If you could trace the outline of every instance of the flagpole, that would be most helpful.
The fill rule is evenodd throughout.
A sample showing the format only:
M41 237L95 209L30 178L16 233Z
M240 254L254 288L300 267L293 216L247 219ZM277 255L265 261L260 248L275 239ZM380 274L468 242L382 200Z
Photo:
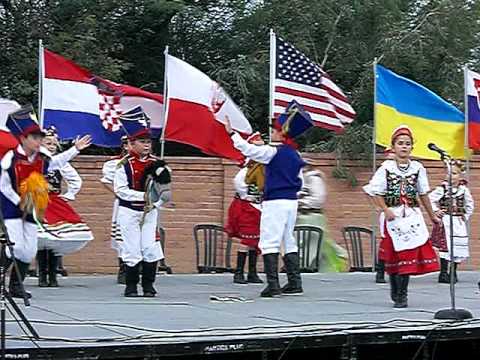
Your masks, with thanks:
M375 57L373 64L373 73L374 95L373 123L372 140L372 173L374 174L376 170L376 117L377 109L376 111L377 95L377 77L376 73L377 65L377 57ZM376 226L377 224L377 212L376 205L374 202L374 206L372 220L372 229L373 233L374 245L372 248L372 259L374 259L374 265L372 271L375 271L376 266L378 261L377 256Z
M167 44L164 52L165 58L164 75L164 79L163 100L164 100L163 105L163 115L164 119L162 128L161 139L161 159L164 159L165 136L165 132L167 123L168 113L168 94L167 96L168 88L167 84L168 76L167 78L168 71L167 73L168 67L168 52L169 48Z
M468 68L465 64L464 69L464 114L465 118L464 123L465 123L464 127L464 153L466 160L466 173L467 181L469 181L470 173L470 158L469 135L469 119L468 96Z
M43 77L44 72L43 49L43 43L41 39L40 38L38 48L39 52L38 67L38 121L41 128L43 128L43 111L42 107Z
M274 114L274 83L275 76L276 60L275 51L276 53L276 36L273 30L274 29L270 29L270 62L269 85L269 114L268 125L269 142L271 142L271 129L270 125L271 125Z

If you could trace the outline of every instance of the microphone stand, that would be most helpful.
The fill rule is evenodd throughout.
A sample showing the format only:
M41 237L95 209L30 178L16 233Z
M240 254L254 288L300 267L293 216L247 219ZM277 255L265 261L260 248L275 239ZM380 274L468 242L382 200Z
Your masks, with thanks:
M6 310L8 309L15 319L19 324L20 328L25 332L18 319L13 315L12 310L15 312L26 327L35 340L39 340L39 335L6 289L6 273L8 269L8 265L9 261L6 254L6 248L8 247L10 253L13 269L16 273L18 279L20 279L20 272L16 261L14 255L13 243L11 241L4 220L2 212L0 208L0 359L2 360L6 359ZM23 294L23 299L25 306L31 306L22 282L19 283ZM9 303L12 309L8 308ZM32 338L31 341L35 342Z
M453 205L452 182L452 170L451 157L441 151L440 155L442 160L446 165L448 176L448 202L449 224L450 261L449 265L450 275L450 286L451 308L438 310L433 317L436 319L459 320L471 319L473 317L469 310L456 308L455 303L455 289L454 258L453 213Z

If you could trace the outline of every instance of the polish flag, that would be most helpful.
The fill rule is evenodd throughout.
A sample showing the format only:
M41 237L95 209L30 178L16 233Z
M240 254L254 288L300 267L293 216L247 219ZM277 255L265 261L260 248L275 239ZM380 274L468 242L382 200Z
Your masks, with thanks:
M166 140L188 144L198 148L206 154L242 161L244 157L239 151L234 148L230 137L225 130L223 122L226 115L229 117L232 127L240 133L246 135L252 133L252 129L248 121L240 110L232 100L222 89L219 85L199 70L185 62L171 55L167 55L167 96L168 100L165 134Z
M17 139L11 134L6 126L6 122L9 114L19 109L20 109L20 105L15 101L0 98L0 160L4 155L4 154L10 150L15 148L18 144Z
M161 94L148 92L132 86L115 83L97 76L71 61L44 48L41 61L42 67L42 111L43 127L56 126L61 140L68 140L73 139L80 135L88 134L92 135L94 145L109 147L119 146L121 137L125 135L120 126L119 117L132 108L140 105L151 120L151 129L160 129L163 125L163 98Z

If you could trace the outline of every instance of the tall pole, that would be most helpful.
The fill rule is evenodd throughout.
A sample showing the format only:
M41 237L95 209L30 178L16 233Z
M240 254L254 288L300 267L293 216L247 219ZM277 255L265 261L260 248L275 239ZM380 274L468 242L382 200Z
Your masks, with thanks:
M377 106L376 108L377 100L377 75L376 71L377 65L377 57L375 57L373 64L373 73L374 95L373 117L372 146L372 173L374 174L376 170L376 120ZM372 247L372 258L374 261L374 265L372 271L374 271L378 260L377 257L376 233L377 219L377 211L375 206L373 210L372 223L372 227L374 243Z
M168 53L169 47L167 46L166 45L164 53L165 57L164 75L163 104L163 123L161 137L161 159L165 158L164 157L165 138L165 134L168 116L168 84L167 86L168 80Z
M269 86L269 114L268 125L269 142L271 142L271 128L270 126L272 123L274 115L274 94L276 66L276 36L273 30L274 29L270 29L270 59L269 64L270 62Z
M39 52L38 67L38 119L39 125L42 129L43 127L43 119L42 96L43 88L44 66L44 58L43 43L41 39L40 38L38 48Z
M466 161L466 179L468 183L470 179L470 158L469 135L469 118L468 95L468 89L469 71L467 66L465 64L464 69L464 115L465 119L464 124L464 154ZM471 237L471 231L470 220L466 220L467 228L467 233L470 240Z

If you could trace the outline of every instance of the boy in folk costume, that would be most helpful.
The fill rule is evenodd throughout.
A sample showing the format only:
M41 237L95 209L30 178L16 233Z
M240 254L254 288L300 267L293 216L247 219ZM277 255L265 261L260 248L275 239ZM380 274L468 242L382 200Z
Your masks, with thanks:
M281 114L275 122L272 131L272 141L283 143L278 146L265 145L259 146L250 144L232 129L228 118L226 118L226 130L231 136L235 147L248 158L265 165L265 183L260 226L260 239L259 246L264 259L264 267L267 279L267 286L261 293L261 297L272 297L282 295L294 295L303 293L302 282L299 268L298 247L293 233L296 220L298 203L297 194L302 187L301 170L305 163L296 149L294 138L313 126L310 116L303 109L298 103L292 101L287 108L285 113ZM282 242L285 250L284 260L286 267L288 282L284 287L280 289L278 274L278 260Z
M126 285L124 297L138 297L137 286L140 280L139 266L142 265L142 277L141 282L144 297L156 297L156 291L153 285L155 281L157 262L164 258L163 252L160 243L156 241L156 231L158 215L157 209L164 203L170 200L171 192L164 192L158 201L151 205L146 202L148 195L143 184L145 172L159 160L150 154L152 149L147 117L139 105L121 116L122 129L127 133L130 153L118 163L114 178L114 191L119 201L117 223L120 228L123 244L121 255L126 267ZM170 179L170 171L167 166L159 169L157 175L163 172L167 172Z
M390 276L391 296L395 308L404 308L408 306L408 290L409 276L438 271L438 261L429 238L429 233L417 200L419 198L431 220L436 223L440 221L433 211L427 193L430 191L426 171L421 163L410 158L414 140L411 130L405 126L401 126L392 133L391 144L395 154L395 160L386 160L373 176L368 186L369 193L375 195L375 201L383 212L380 217L382 240L380 244L379 257L385 264L385 270Z
M264 183L263 178L263 165L247 159L245 165L237 174L234 179L235 197L230 206L228 212L227 226L224 228L230 237L240 239L240 246L237 255L237 267L234 276L233 282L239 284L255 283L260 284L264 282L258 277L256 269L258 245L260 234L260 227L261 205L262 195ZM246 139L248 143L258 145L265 145L259 133L257 131ZM244 272L244 268L248 252L249 263L247 279L245 281Z
M93 234L87 225L68 203L74 200L81 188L82 181L78 173L73 166L67 163L62 168L48 172L46 176L49 186L49 202L45 214L43 224L38 231L38 245L37 260L39 277L38 282L39 287L58 287L57 277L58 263L62 256L79 250L85 246L89 241L93 240ZM42 143L51 156L55 155L60 147L57 132L53 126L46 130ZM67 190L62 193L62 181L67 183Z
M111 237L111 248L117 252L118 258L118 265L117 284L125 284L125 264L122 259L122 254L121 252L123 243L119 226L117 224L118 205L119 201L118 198L115 198L112 211ZM100 181L108 191L114 194L113 183L116 169L118 164L129 152L128 137L124 135L121 139L121 153L118 155L105 162L102 168L102 177Z
M20 272L20 279L15 271L11 272L9 287L10 294L14 297L23 297L20 284L24 280L29 264L37 253L37 222L42 220L45 211L48 203L48 184L44 176L49 172L63 167L83 149L89 146L91 141L90 136L85 136L78 140L73 147L62 153L51 157L41 149L41 143L44 135L37 123L34 116L32 107L28 106L10 114L6 124L9 129L18 139L20 144L14 149L5 154L1 161L0 192L2 211L10 238L14 244L14 253ZM7 248L8 266L11 262L11 254ZM32 295L27 293L28 298Z
M456 265L466 260L469 256L469 243L467 223L474 210L474 201L470 191L467 186L467 182L461 177L464 172L464 164L456 159L451 162L452 168L452 203L454 254L453 266L455 282L457 279ZM440 272L438 280L439 283L450 283L450 276L448 272L449 261L452 261L450 253L450 218L448 210L449 203L448 184L448 178L441 185L436 187L429 195L432 207L436 214L442 221L442 226L444 227L448 251L439 251L440 261Z

